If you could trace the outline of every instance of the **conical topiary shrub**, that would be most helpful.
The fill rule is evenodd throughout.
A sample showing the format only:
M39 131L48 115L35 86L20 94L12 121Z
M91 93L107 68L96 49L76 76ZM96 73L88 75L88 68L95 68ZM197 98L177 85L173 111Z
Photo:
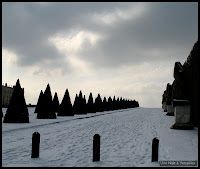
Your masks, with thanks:
M103 110L103 103L100 95L99 93L96 99L95 98L95 103L94 103L96 111L97 112L102 112Z
M58 114L56 115L61 116L73 116L74 114L72 106L71 101L69 94L68 89L66 89L63 99L58 109Z
M78 97L78 111L79 113L77 114L83 114L83 96L81 90Z
M79 107L78 109L79 106L78 103L78 95L76 94L73 106L73 112L74 114L78 114Z
M14 90L6 112L3 123L29 123L29 115L28 110L24 96L24 88L22 89L20 85L19 79L18 79L14 88Z
M76 93L76 96L73 107L74 113L75 114L83 114L83 100L82 93L81 90L78 97Z
M87 108L86 105L87 107L86 101L85 94L82 100L82 114L87 114Z
M108 104L106 98L107 97L104 97L103 102L103 111L108 111Z
M56 91L53 99L53 103L54 111L57 112L58 112L59 104L59 102L58 97Z
M38 100L34 113L37 113L41 111L41 107L40 109L43 97L43 91L41 90Z
M40 108L40 112L37 113L37 118L40 119L56 119L56 114L53 107L53 104L51 92L50 85L48 84L44 93Z
M87 108L87 112L90 113L96 113L95 108L94 110L94 105L92 93L91 92L88 99Z
M109 96L108 101L108 109L109 111L113 110L112 98Z

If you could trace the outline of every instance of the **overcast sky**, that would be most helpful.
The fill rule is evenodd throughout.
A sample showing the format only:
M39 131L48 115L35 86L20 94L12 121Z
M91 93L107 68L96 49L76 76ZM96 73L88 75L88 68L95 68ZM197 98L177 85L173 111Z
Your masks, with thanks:
M192 48L198 37L198 2L141 2L65 2L12 2L2 3L2 82L10 85L14 85L19 77L22 88L25 90L25 95L26 103L36 104L41 90L45 90L48 83L51 85L52 98L57 91L60 103L67 87L73 104L75 96L81 90L88 100L89 93L92 92L94 100L99 92L102 97L121 97L138 101L141 107L161 107L162 96L163 92L166 88L167 83L172 83L174 79L173 74L174 62L179 61L183 64L186 60Z

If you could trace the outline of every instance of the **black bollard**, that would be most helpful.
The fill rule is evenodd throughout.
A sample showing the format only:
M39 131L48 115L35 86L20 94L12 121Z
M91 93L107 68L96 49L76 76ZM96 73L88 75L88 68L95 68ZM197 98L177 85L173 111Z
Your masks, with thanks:
M40 134L38 132L34 132L32 136L32 153L31 158L38 158L39 156L39 152L40 138Z
M158 161L158 150L159 140L156 138L155 137L152 141L152 163L154 161Z
M99 134L95 134L93 137L93 162L96 161L100 161L100 135Z

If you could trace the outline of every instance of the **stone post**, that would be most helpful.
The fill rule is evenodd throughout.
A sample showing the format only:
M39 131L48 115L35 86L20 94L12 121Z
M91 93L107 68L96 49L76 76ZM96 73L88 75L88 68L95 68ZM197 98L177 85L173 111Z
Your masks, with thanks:
M95 134L93 137L93 162L96 161L100 161L100 135L99 134Z
M34 132L32 136L32 153L31 158L38 158L39 156L39 152L40 138L40 134L38 132Z
M152 141L152 162L157 161L158 161L158 150L159 140L156 138L155 137Z

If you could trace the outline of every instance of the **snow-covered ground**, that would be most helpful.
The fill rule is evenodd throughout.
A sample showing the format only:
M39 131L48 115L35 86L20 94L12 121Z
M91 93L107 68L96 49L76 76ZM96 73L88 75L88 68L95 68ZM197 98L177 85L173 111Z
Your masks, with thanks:
M36 119L36 114L33 113L35 108L28 108L30 123L23 124L9 123L3 123L3 117L2 120L2 167L9 167L75 167L141 167L145 166L154 167L160 167L159 162L151 162L152 140L156 136L159 140L159 161L198 161L198 128L191 130L173 130L169 127L174 124L174 116L166 116L161 108L134 108L122 110L92 113L85 115L77 115L70 117L57 117L57 119ZM93 137L97 132L101 137L101 156L99 162L92 162L93 150ZM32 140L32 134L36 131L40 133L40 158L31 158ZM4 114L5 116L6 109L2 108Z

